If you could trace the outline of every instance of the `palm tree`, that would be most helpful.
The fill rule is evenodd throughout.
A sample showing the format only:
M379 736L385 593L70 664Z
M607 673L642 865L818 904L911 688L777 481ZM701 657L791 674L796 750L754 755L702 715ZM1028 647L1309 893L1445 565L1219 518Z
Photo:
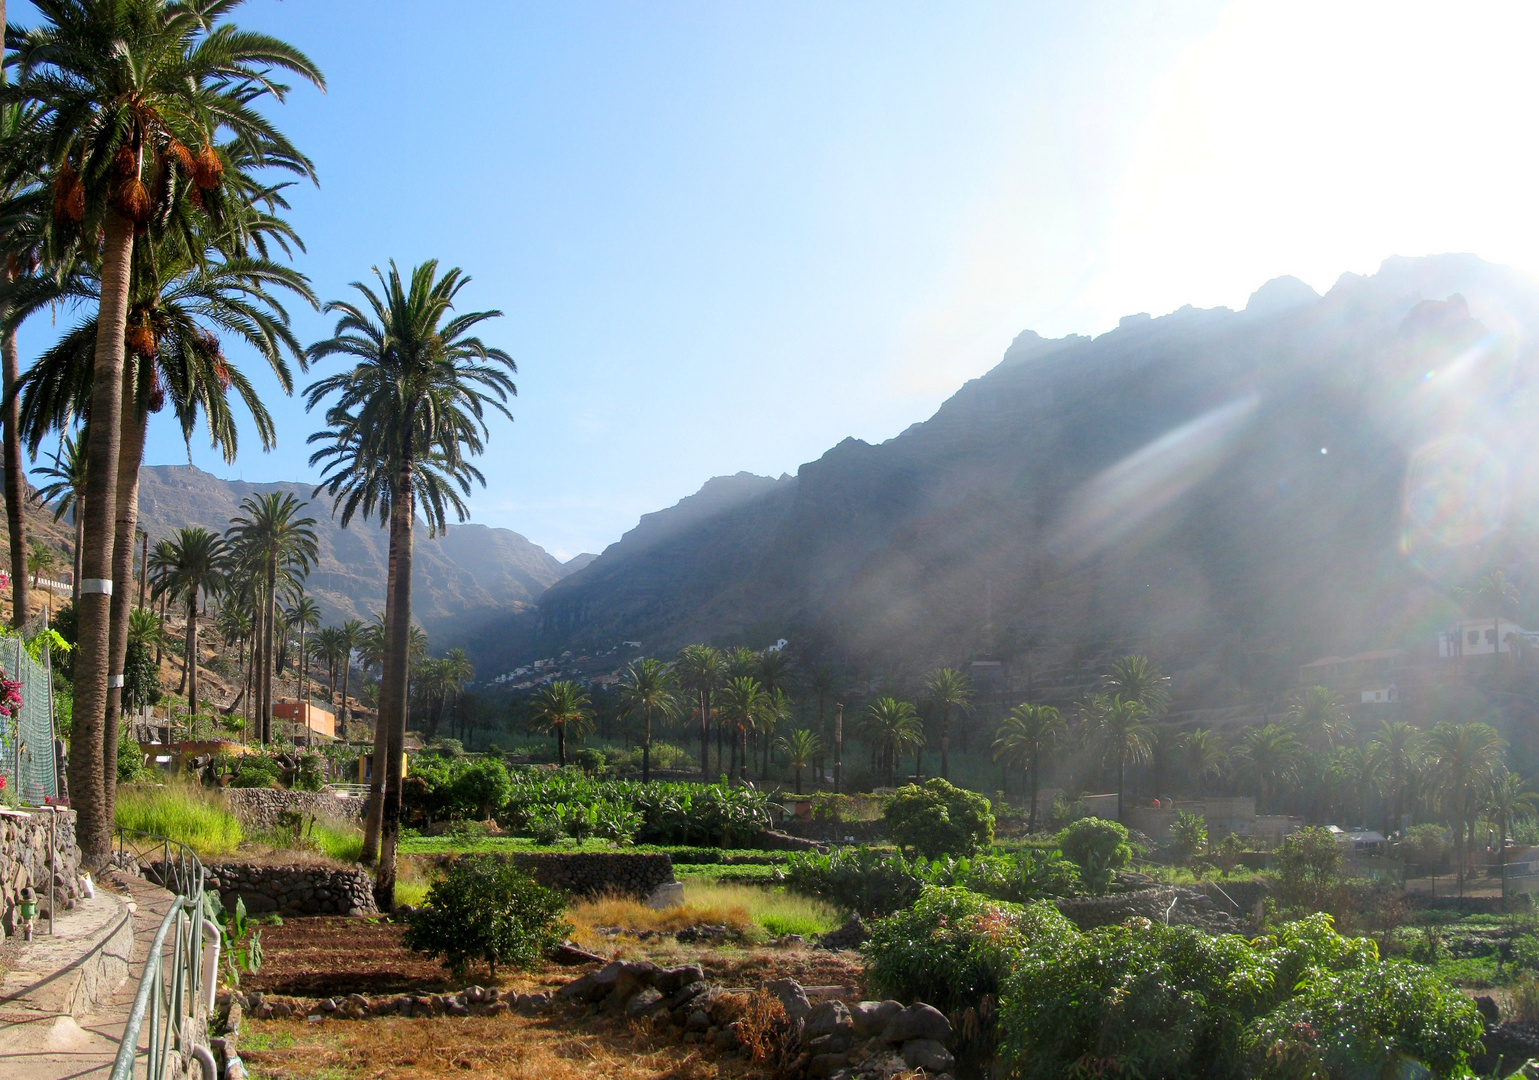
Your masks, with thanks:
M770 698L756 678L748 675L740 675L729 679L718 695L718 715L723 726L731 726L734 730L732 764L729 768L729 777L734 775L738 783L746 782L747 734L762 724L764 715L770 707Z
M1169 677L1161 674L1147 658L1139 655L1128 655L1118 659L1102 679L1102 684L1109 695L1142 705L1150 716L1160 715L1169 704Z
M465 683L474 677L474 667L463 648L452 649L440 662L436 688L439 707L429 719L429 739L435 736L449 700L460 693Z
M810 688L817 702L819 731L827 737L828 729L826 717L826 703L833 698L837 688L837 672L831 664L821 663L816 666L811 673ZM817 755L819 779L823 779L824 768L823 757L821 753Z
M1038 817L1038 795L1043 755L1067 729L1059 711L1051 705L1022 704L1013 708L997 728L992 750L995 761L1022 768L1027 776L1029 799L1028 833L1034 833Z
M243 146L260 151L261 164L313 176L311 166L253 105L268 94L281 100L287 88L272 78L273 69L291 71L322 87L320 72L300 52L269 36L239 31L223 20L233 4L201 3L195 8L168 0L39 0L37 26L12 38L16 83L0 87L0 104L37 104L39 122L1 157L0 183L11 183L24 168L37 168L54 194L53 213L44 217L43 251L56 268L72 265L78 252L99 263L100 297L90 412L99 421L88 428L87 513L82 541L79 639L74 663L75 711L69 781L81 844L88 855L105 854L109 845L108 791L103 756L109 670L110 581L118 475L130 277L135 232L178 208L194 208L221 226L227 204L250 202L252 185L233 175L224 179L228 157L215 148L222 129Z
M970 707L972 692L969 677L954 668L944 667L930 673L925 682L925 691L931 703L939 712L940 732L941 774L942 778L949 778L949 754L950 724L953 711L960 714L966 712Z
M590 699L576 683L559 679L542 688L532 696L530 724L538 730L555 734L557 740L558 764L561 768L567 766L566 743L568 735L579 736L592 729L592 712Z
M1149 711L1143 702L1096 693L1086 703L1083 711L1092 738L1098 742L1106 759L1117 771L1118 821L1122 822L1126 765L1147 761L1152 749L1153 726L1148 723Z
M1255 785L1259 791L1261 807L1268 812L1272 810L1273 797L1281 785L1295 781L1303 749L1293 732L1277 724L1269 723L1246 731L1236 752L1239 765L1238 772L1241 778Z
M770 760L774 746L774 732L782 722L789 723L795 719L794 712L790 699L784 689L777 687L768 692L768 699L760 727L756 732L756 740L762 743L763 753L760 775L760 782L767 782L769 776Z
M51 571L55 561L53 550L40 539L34 539L25 563L25 571L31 575L33 589L37 588L40 576Z
M300 671L300 689L299 698L307 707L309 702L308 683L308 664L310 655L306 645L306 634L319 628L321 613L317 604L309 595L301 593L285 613L285 619L287 626L299 633L297 660Z
M415 268L407 287L392 262L388 278L376 271L383 295L356 281L353 285L365 304L332 301L324 310L340 314L333 337L310 347L311 362L337 355L353 358L353 368L307 387L307 409L337 394L325 413L328 429L310 437L323 444L310 461L324 466L321 489L331 496L345 528L355 513L389 522L390 538L385 619L388 628L379 699L379 723L386 749L386 784L380 804L382 850L376 888L380 905L392 910L400 811L400 754L404 745L409 673L413 521L420 509L433 536L444 529L450 509L463 521L468 512L461 496L484 479L467 458L483 452L488 408L511 418L505 400L517 392L510 375L517 370L510 356L471 334L478 325L501 314L493 310L448 317L457 293L469 280L456 268L439 277L436 260Z
M1383 721L1380 730L1368 744L1366 751L1375 764L1375 771L1380 783L1389 785L1383 807L1387 818L1392 808L1393 817L1385 823L1385 836L1402 829L1405 807L1405 796L1410 779L1423 755L1420 746L1421 733L1408 723Z
M229 553L225 541L207 529L194 526L180 528L169 540L167 573L157 589L187 603L184 675L186 679L190 716L198 715L198 598L200 592L214 593L224 585Z
M923 743L923 720L912 703L898 700L891 696L882 696L868 705L863 721L863 727L866 737L877 749L885 769L889 788L895 784L895 767L903 751Z
M809 762L822 751L822 739L815 733L807 729L798 729L789 736L780 738L777 742L779 747L786 753L789 766L793 769L796 795L802 795L802 775Z
M327 671L327 700L334 704L336 700L337 668L343 657L346 646L342 638L342 629L336 626L319 628L311 638L309 649L312 658L326 665ZM343 736L345 742L345 730Z
M702 783L709 779L709 723L711 695L722 680L723 661L719 650L703 644L686 646L675 660L681 686L694 695L699 708L700 726L700 758Z
M344 732L349 718L349 684L353 652L362 645L366 632L360 619L345 620L336 630L342 679L339 719ZM372 787L383 787L383 770L375 770ZM377 751L383 744L380 733L376 730L375 741ZM366 845L365 852L369 850Z
M50 480L39 489L38 497L45 505L53 504L53 521L58 522L67 513L71 513L75 534L72 600L79 601L81 542L83 533L86 468L86 441L66 433L61 438L60 447L53 456L53 465L37 471Z
M1497 779L1505 745L1496 730L1487 724L1475 722L1454 723L1442 721L1427 733L1425 744L1427 753L1428 779L1442 809L1450 815L1453 825L1458 868L1458 887L1461 898L1467 868L1468 846L1480 802Z
M314 518L299 515L307 503L299 501L292 493L276 491L257 496L247 496L239 506L243 513L231 519L231 526L226 535L229 546L262 575L263 586L258 624L260 647L259 677L257 689L258 722L261 743L271 742L273 707L272 692L273 654L276 631L277 596L280 586L280 573L302 579L319 556Z
M640 713L643 725L642 743L643 755L643 784L650 780L650 749L653 717L668 719L676 713L678 704L672 672L662 661L654 659L642 659L630 665L622 675L618 685L619 698L622 710L627 713Z
M1211 729L1199 728L1183 733L1177 743L1185 774L1194 785L1198 795L1205 794L1207 781L1221 777L1230 757L1220 740Z
M1495 620L1494 629L1498 659L1502 641L1500 621L1503 612L1515 609L1520 598L1519 592L1515 585L1509 581L1502 570L1494 570L1478 581L1475 587L1475 596L1482 606L1492 614Z
M1514 824L1532 820L1539 815L1539 795L1527 789L1525 780L1516 773L1501 769L1486 794L1484 811L1496 825L1498 833L1498 844L1502 865L1506 863L1506 849L1510 828Z
M1347 733L1350 723L1350 716L1337 695L1323 686L1314 686L1303 689L1289 706L1289 720L1304 745L1322 749L1330 749Z

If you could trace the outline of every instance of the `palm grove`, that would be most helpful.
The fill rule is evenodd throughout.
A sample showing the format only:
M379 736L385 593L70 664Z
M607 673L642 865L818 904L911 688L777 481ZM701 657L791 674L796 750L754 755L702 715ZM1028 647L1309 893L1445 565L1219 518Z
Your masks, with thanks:
M464 499L480 476L470 460L484 449L488 412L506 413L514 363L475 334L496 312L455 313L453 304L466 276L429 262L402 276L394 267L323 310L338 315L333 337L304 349L292 333L286 303L318 304L309 280L285 260L303 245L287 220L286 186L317 179L312 163L267 114L289 94L288 77L325 89L322 73L299 49L233 24L229 0L37 0L34 27L7 26L0 120L0 237L6 258L0 297L4 350L3 450L14 622L19 627L36 606L30 596L21 445L36 453L52 432L62 439L49 486L74 519L77 539L73 704L67 776L82 849L90 859L109 850L128 643L163 645L135 602L138 478L149 417L168 408L189 441L200 422L228 461L238 453L233 397L242 402L265 449L277 438L271 418L226 347L240 341L255 351L287 393L293 391L292 365L334 367L306 390L307 405L325 418L311 458L344 525L357 516L389 529L389 579L378 640L381 675L378 736L388 767L378 771L365 855L378 851L381 896L392 895L409 662L417 642L410 617L413 520L420 512L433 532L466 512ZM251 690L260 737L271 738L273 650L281 629L320 639L318 615L301 590L316 555L313 522L298 499L276 496L248 500L225 536L190 528L161 541L146 563L160 599L186 606L186 693L196 715L199 597L223 596L220 631L251 641ZM22 372L16 332L27 319L60 305L82 316ZM355 624L323 639L331 652L299 649L346 668L366 635Z

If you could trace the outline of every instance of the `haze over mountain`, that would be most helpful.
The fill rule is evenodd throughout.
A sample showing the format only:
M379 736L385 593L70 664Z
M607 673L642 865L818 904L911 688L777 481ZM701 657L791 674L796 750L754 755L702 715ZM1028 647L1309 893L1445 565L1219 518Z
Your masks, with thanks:
M762 644L784 635L809 652L882 666L992 655L1060 655L1098 641L1133 645L1234 687L1330 650L1412 640L1453 617L1449 588L1498 565L1531 583L1539 476L1527 447L1534 426L1539 290L1519 273L1465 255L1387 260L1374 276L1344 275L1324 297L1291 277L1267 282L1241 311L1183 309L1160 318L1134 314L1108 334L1047 340L1024 331L993 370L964 386L930 419L877 446L848 438L791 477L719 477L674 507L649 516L584 568L553 584L537 605L484 628L483 661L494 664L627 638L660 655L692 640Z
M331 515L329 499L311 497L312 485L297 483L252 483L223 480L190 466L154 466L141 469L140 520L154 541L185 525L201 525L223 533L246 496L284 490L309 503L306 513L315 518L320 560L306 583L328 622L349 618L371 621L384 605L389 534L375 523L355 519L345 531ZM560 561L516 532L474 524L451 524L443 536L429 540L425 526L419 519L413 573L413 614L428 634L434 652L464 644L470 627L489 616L505 617L531 607L540 594L566 572Z

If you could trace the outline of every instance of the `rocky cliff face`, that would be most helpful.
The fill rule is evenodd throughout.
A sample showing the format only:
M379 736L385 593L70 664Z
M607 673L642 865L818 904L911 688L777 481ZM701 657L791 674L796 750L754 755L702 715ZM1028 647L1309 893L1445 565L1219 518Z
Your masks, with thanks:
M1533 580L1531 524L1539 479L1525 446L1534 421L1539 294L1526 278L1467 256L1388 260L1374 276L1345 275L1323 298L1293 278L1267 283L1243 311L1184 309L1158 319L1134 315L1106 335L1048 340L1023 332L993 371L961 388L931 419L878 446L848 439L788 478L728 477L654 516L540 597L538 618L504 626L509 655L633 638L659 654L692 640L764 642L781 635L835 656L912 663L1113 642L1163 655L1237 656L1251 652L1328 651L1408 638L1448 614L1448 588L1496 565Z
M311 504L306 513L315 518L321 556L307 583L328 622L349 618L371 621L384 605L389 535L376 524L355 519L345 531L331 515L329 500L311 498L312 486L298 483L257 484L223 480L190 466L154 466L141 470L140 522L153 541L184 525L199 525L223 532L246 496L282 489ZM516 532L472 524L452 525L442 537L428 539L426 527L419 521L414 551L413 608L435 651L464 644L483 619L508 617L533 606L536 599L565 572L560 561Z

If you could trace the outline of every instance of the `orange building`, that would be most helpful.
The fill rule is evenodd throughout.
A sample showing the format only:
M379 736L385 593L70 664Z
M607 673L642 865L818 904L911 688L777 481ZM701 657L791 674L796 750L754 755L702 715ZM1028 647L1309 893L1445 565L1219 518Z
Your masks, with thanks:
M336 726L334 714L311 703L301 703L292 699L278 699L273 702L273 718L292 721L301 726L307 727L314 737L332 740L336 738Z

